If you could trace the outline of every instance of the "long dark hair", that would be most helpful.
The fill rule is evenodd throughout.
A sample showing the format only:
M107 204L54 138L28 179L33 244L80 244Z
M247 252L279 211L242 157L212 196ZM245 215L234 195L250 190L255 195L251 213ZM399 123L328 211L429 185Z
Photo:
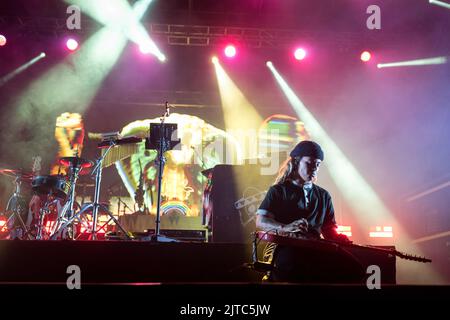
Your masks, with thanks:
M293 157L289 157L286 161L284 161L280 168L278 172L278 175L275 180L274 184L281 184L287 181L292 181L297 179L298 177L298 168L301 158L297 157L291 158ZM314 183L317 181L317 177L315 177L312 182Z
M296 158L289 157L286 161L284 161L280 168L274 184L280 184L285 182L286 181L291 180L295 180L298 174L298 164L300 159Z

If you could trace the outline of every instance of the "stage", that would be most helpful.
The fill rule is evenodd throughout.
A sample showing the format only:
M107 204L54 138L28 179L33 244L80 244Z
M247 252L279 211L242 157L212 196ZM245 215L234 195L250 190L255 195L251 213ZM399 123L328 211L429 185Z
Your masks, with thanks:
M433 302L445 308L450 297L450 149L445 142L450 135L450 82L449 1L371 1L183 0L16 0L0 2L0 292L26 305L41 300L38 308L19 308L37 315L82 315L85 297L101 312L109 310L144 311L143 316L152 318L164 311L163 319L245 317L280 319L301 318L308 309L317 317L328 311L333 317L364 316L386 317L384 306L402 301ZM425 303L404 304L412 313ZM367 302L364 312L354 312L358 302ZM63 314L52 312L56 305L66 308ZM262 306L270 305L270 313L264 315ZM163 243L164 236L177 241Z
M387 307L399 309L399 302L420 302L413 310L437 310L443 307L450 296L450 286L430 286L382 284L380 289L369 289L367 285L314 283L305 284L283 283L271 283L262 281L262 274L245 267L251 260L251 245L227 243L156 243L140 241L38 241L1 240L0 245L0 290L7 301L27 301L28 306L48 306L58 301L60 308L66 303L93 303L101 309L95 311L103 316L110 313L115 314L119 308L129 314L162 313L169 319L206 317L214 319L260 317L267 319L298 315L298 310L291 308L300 302L311 307L322 308L325 300L328 307L320 313L345 314L352 311L355 304L383 310ZM74 267L78 268L80 284L74 284ZM23 312L35 312L29 308ZM406 313L413 312L409 309L401 312Z
M183 243L155 243L139 241L5 241L0 241L0 282L39 283L65 283L69 275L66 271L69 266L74 265L80 267L82 283L177 283L258 282L258 275L245 268L243 264L251 262L251 248L243 244Z
M141 237L134 240L28 240L0 240L0 282L21 283L64 283L73 272L73 268L77 268L80 274L79 281L86 284L109 283L261 283L266 270L250 267L255 261L264 262L263 253L267 240L257 240L257 245L250 243L176 241L178 242L160 242L150 241L149 237ZM379 279L382 284L396 284L396 257L389 251L378 251L368 247L353 245L340 247L337 243L295 239L290 241L290 245L302 245L297 249L303 254L309 255L308 259L316 272L305 270L308 275L305 282L325 284L347 284L348 275L352 273L361 274L357 283L365 284L368 275L364 275L369 266L376 265L383 270ZM358 269L345 270L354 266L354 262L358 263ZM279 241L278 237L268 241Z

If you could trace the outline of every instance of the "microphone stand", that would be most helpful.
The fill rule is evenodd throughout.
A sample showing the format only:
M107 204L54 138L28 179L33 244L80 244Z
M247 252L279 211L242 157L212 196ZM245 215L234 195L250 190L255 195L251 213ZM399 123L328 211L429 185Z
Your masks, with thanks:
M161 198L162 180L163 176L165 161L164 152L171 149L171 141L169 136L169 142L165 136L165 129L164 131L165 120L170 114L170 108L168 102L166 102L165 105L166 110L164 114L161 118L161 122L159 136L159 140L157 144L158 149L157 150L158 154L157 158L158 164L158 179L157 202L157 210L155 224L155 233L150 237L150 241L155 242L177 242L177 240L165 236L160 234L160 220Z

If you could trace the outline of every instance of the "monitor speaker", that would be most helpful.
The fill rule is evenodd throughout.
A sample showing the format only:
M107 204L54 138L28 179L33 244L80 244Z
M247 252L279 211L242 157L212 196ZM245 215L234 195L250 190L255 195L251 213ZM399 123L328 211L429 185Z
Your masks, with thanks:
M252 240L251 233L255 231L255 224L256 212L268 189L274 182L276 175L269 175L265 174L260 165L216 165L209 174L210 181L209 184L210 188L207 197L208 211L209 216L208 223L211 230L211 242L250 243Z

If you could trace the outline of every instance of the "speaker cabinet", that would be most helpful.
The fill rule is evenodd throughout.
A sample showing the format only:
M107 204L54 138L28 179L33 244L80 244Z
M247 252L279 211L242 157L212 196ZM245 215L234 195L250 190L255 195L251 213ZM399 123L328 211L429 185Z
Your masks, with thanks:
M275 176L262 174L261 165L216 165L209 174L209 180L204 201L204 212L207 216L205 219L211 231L211 242L250 243L252 240L251 233L255 231L255 224L256 212L268 189L274 182Z

